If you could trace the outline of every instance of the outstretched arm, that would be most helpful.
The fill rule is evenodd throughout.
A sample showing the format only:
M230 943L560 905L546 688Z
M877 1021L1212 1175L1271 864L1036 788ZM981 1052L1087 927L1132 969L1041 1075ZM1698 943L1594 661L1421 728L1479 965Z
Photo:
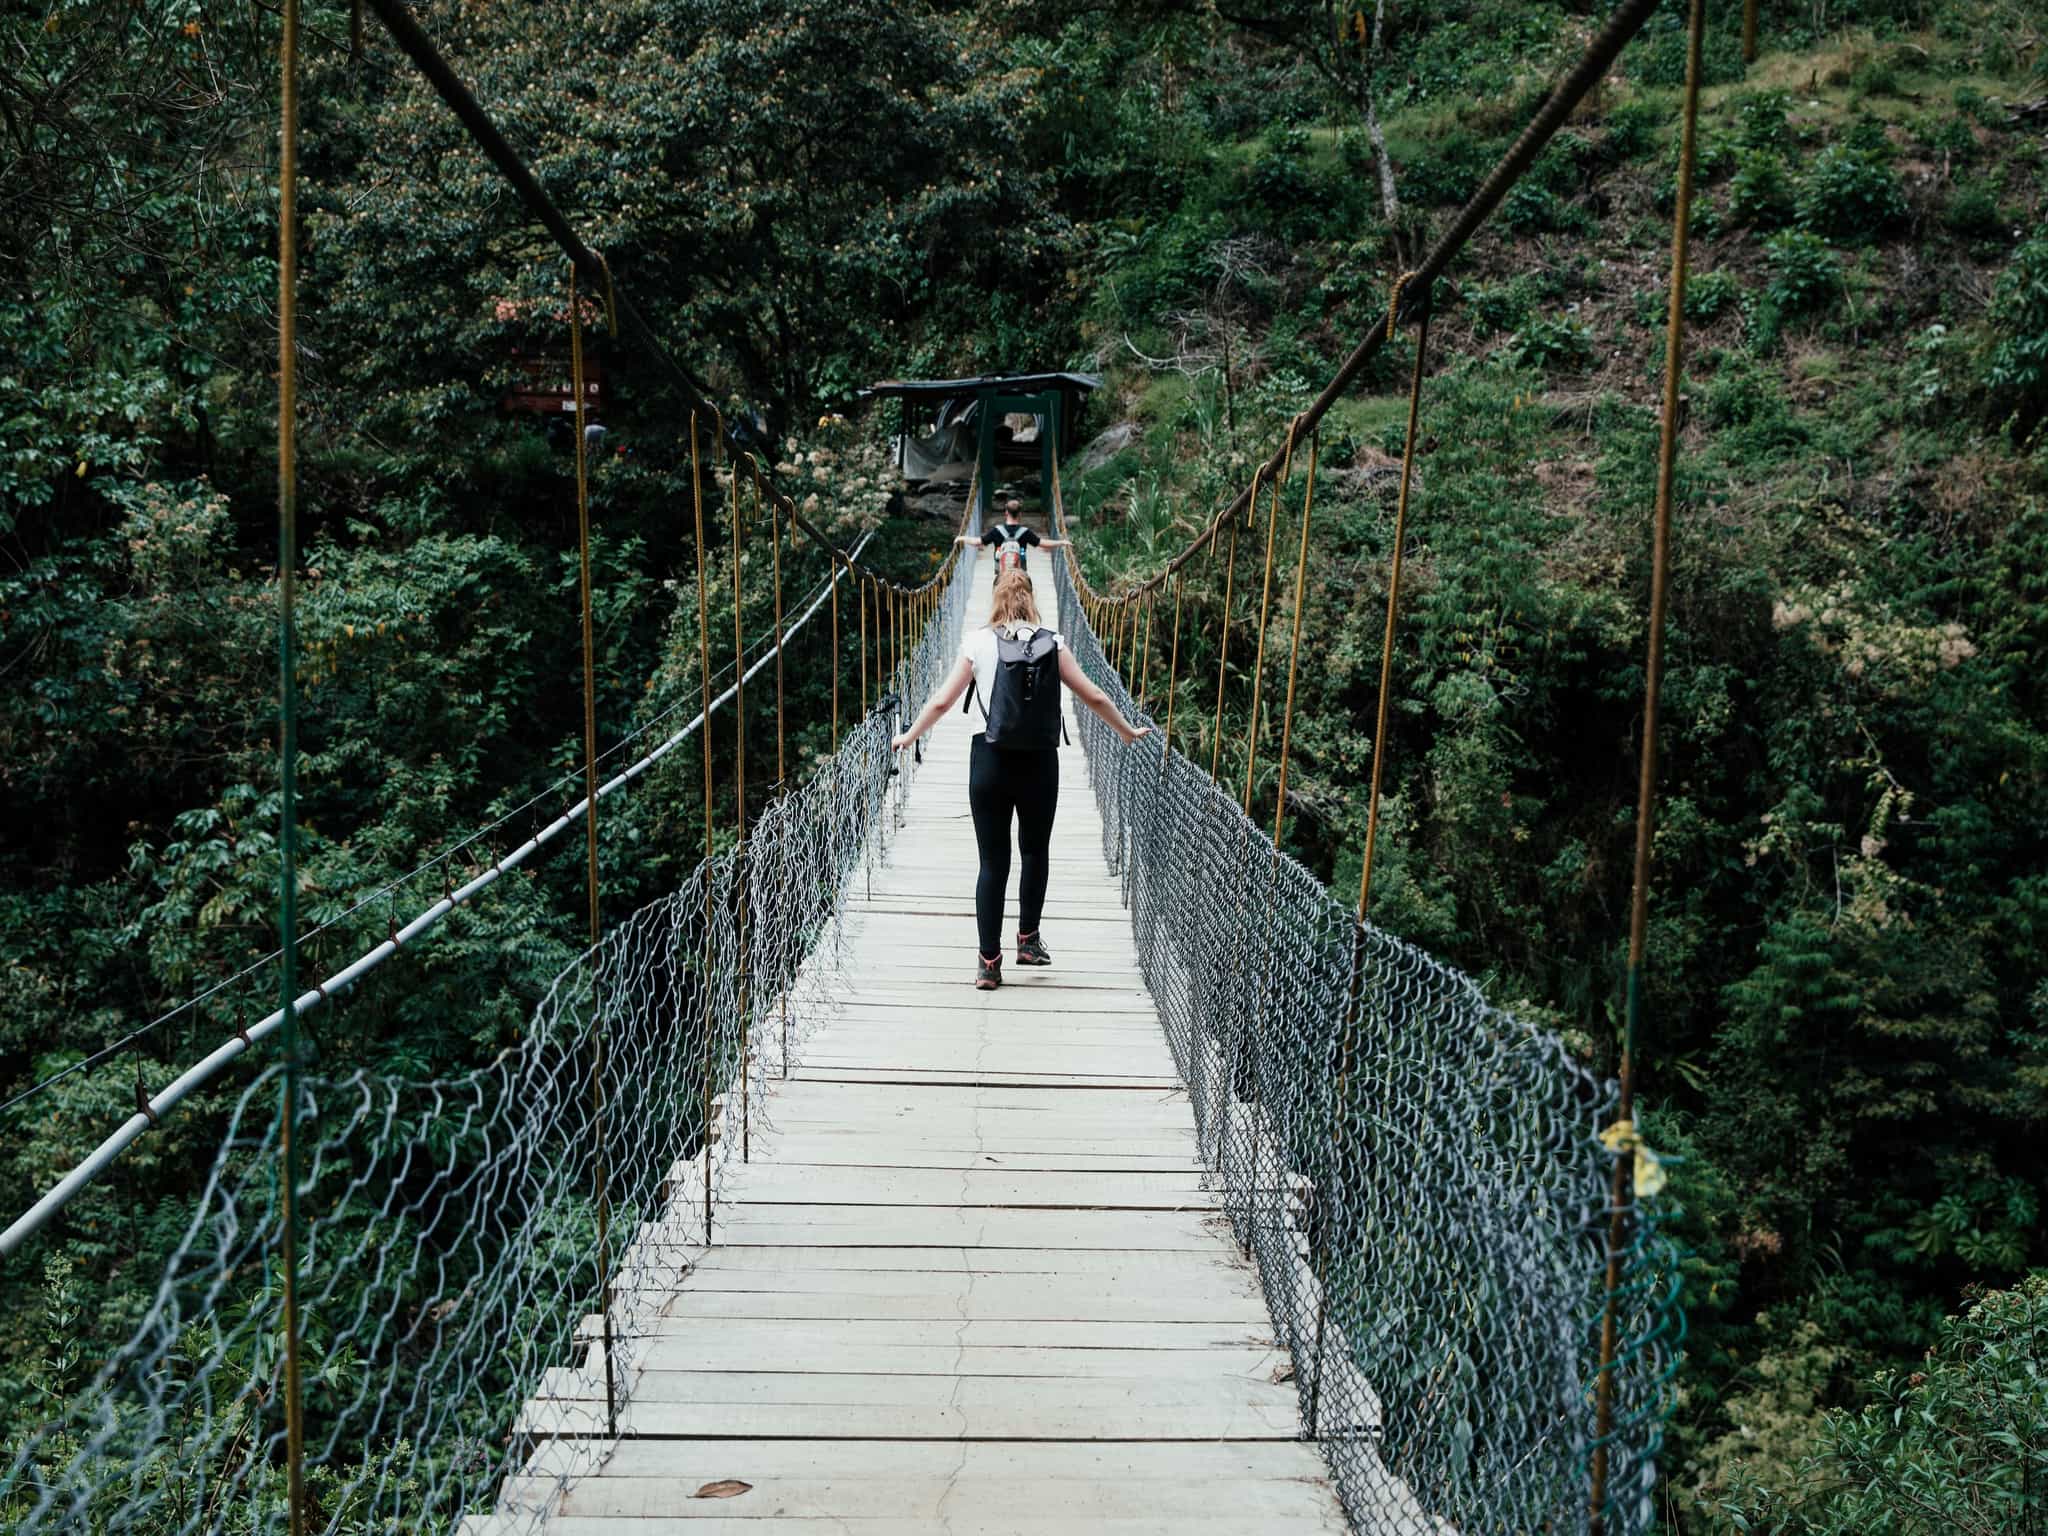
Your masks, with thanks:
M1150 734L1151 727L1134 727L1122 714L1107 694L1085 674L1069 649L1063 647L1060 652L1060 675L1063 683L1089 708L1112 727L1126 744L1134 742Z
M908 747L929 730L936 722L964 693L973 675L972 663L965 655L957 659L955 666L925 705L910 729L892 739L891 750L901 750Z
M1071 547L1071 540L1065 539L1056 539L1042 538L1038 541L1042 547L1050 549Z

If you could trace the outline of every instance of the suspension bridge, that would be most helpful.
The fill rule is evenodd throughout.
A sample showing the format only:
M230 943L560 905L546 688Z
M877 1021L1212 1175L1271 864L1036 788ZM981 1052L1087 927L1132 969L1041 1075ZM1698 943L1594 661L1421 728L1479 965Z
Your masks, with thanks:
M1320 420L1405 320L1417 333L1374 742L1383 741L1433 284L1655 8L1629 0L1593 39L1456 221L1393 289L1387 311L1236 498L1150 580L1098 592L1069 547L1037 580L1081 667L1155 737L1126 748L1084 710L1064 755L1046 930L1058 963L983 995L968 987L973 849L964 791L968 723L952 716L922 754L892 754L889 739L986 615L989 567L963 548L923 587L898 586L811 524L752 457L725 455L723 423L396 0L367 0L568 255L575 400L583 401L581 280L665 367L690 408L702 696L695 719L596 751L584 434L576 432L586 707L582 798L349 965L303 988L293 910L294 272L283 262L281 447L285 832L278 1009L181 1074L0 1235L0 1254L19 1255L184 1099L276 1043L234 1102L204 1193L142 1321L91 1382L9 1436L0 1507L13 1530L527 1533L604 1536L655 1530L987 1532L1641 1532L1653 1525L1656 1461L1682 1327L1673 1250L1658 1233L1656 1162L1634 1135L1632 1094L1702 6L1694 0L1675 223L1628 1019L1618 1080L1604 1080L1454 971L1368 921L1382 762L1372 762L1364 883L1350 903L1281 851ZM475 1072L440 1080L309 1068L298 1029L550 841L580 828L589 867L589 947L556 979L515 1046ZM695 736L703 746L706 855L672 893L603 925L596 836L603 804ZM747 813L745 692L798 636L831 626L832 752ZM776 543L773 645L746 638L735 584L729 687L715 699L704 551L722 515L733 543L765 523ZM710 732L722 707L738 722L737 826L712 835ZM1219 770L1232 644L1250 677L1242 788ZM283 250L294 249L296 3L286 0ZM786 622L781 560L798 533L827 555L828 574ZM1220 621L1214 675L1182 671L1183 636ZM1251 816L1261 751L1279 773L1271 826ZM1059 468L1049 457L1041 515L1068 534ZM994 487L975 481L964 514L971 534ZM1203 761L1184 722L1215 710Z

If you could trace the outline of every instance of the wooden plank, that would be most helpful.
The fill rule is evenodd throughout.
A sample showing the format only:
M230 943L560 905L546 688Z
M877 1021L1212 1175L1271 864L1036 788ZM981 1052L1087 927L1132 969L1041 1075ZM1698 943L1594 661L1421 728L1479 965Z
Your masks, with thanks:
M968 1087L973 1084L1000 1087L1165 1087L1172 1081L1163 1074L1149 1077L1106 1077L1037 1071L955 1071L946 1067L800 1067L791 1074L791 1081L814 1083L927 1083L936 1087Z
M916 1476L936 1468L968 1480L1021 1477L1044 1482L1092 1481L1108 1475L1134 1483L1184 1482L1207 1474L1231 1481L1314 1478L1321 1462L1308 1444L1264 1441L1174 1442L976 1442L946 1447L922 1441L810 1442L782 1440L621 1440L606 1467L607 1475L626 1480L680 1478L701 1482L736 1476L751 1481L790 1476L883 1481ZM579 1448L550 1441L536 1448L520 1473L530 1480L550 1479L576 1471L588 1458Z
M698 1401L695 1381L668 1381L666 1377L741 1371L780 1372L811 1380L821 1373L930 1377L954 1383L977 1378L1075 1380L1101 1378L1155 1382L1171 1379L1211 1381L1221 1378L1270 1379L1282 1357L1270 1348L1123 1350L1101 1347L1083 1348L873 1344L859 1342L852 1319L837 1327L824 1326L805 1336L796 1324L779 1325L758 1337L728 1339L703 1335L681 1337L659 1334L635 1344L634 1359L643 1369L632 1390L636 1401L662 1401L673 1390L677 1401ZM604 1396L602 1375L576 1376L585 1395Z
M929 1462L886 1479L854 1473L830 1476L762 1472L742 1458L716 1478L603 1476L571 1488L561 1500L561 1516L620 1519L683 1518L696 1530L703 1519L729 1520L743 1515L778 1519L930 1520L947 1529L961 1519L995 1521L1013 1517L1016 1510L1042 1507L1049 1494L1090 1523L1103 1518L1233 1518L1247 1522L1325 1513L1328 1493L1308 1482L1278 1478L1233 1478L1214 1472L1181 1478L1128 1478L1106 1468L1092 1477L1063 1479L1068 1486L1047 1487L1048 1479L1015 1473L964 1475L947 1469L951 1448L925 1444ZM696 1499L696 1489L727 1478L752 1484L746 1493L727 1499ZM545 1496L545 1487L534 1483L528 1497Z
M1119 1325L1143 1323L1268 1325L1263 1304L1256 1295L1112 1293L1094 1287L1050 1286L1037 1276L1037 1284L991 1292L989 1280L954 1291L928 1292L897 1286L880 1293L842 1289L714 1290L691 1286L680 1300L687 1320L776 1319L918 1320L956 1315L977 1321L1107 1322ZM662 1333L670 1319L656 1319L645 1331Z
M945 1314L879 1319L850 1316L810 1320L700 1316L687 1295L668 1313L636 1327L636 1336L661 1342L684 1341L693 1346L709 1344L824 1351L841 1342L872 1348L941 1349L1062 1350L1117 1355L1158 1351L1271 1351L1275 1346L1271 1324L1261 1317L1257 1322L1119 1321L1078 1321L1067 1318L1021 1320L978 1318ZM1034 1369L1024 1374L1058 1374Z
M1027 1275L1036 1274L1165 1277L1190 1274L1224 1274L1249 1277L1251 1271L1232 1246L1219 1241L1198 1249L1049 1249L968 1248L957 1245L795 1244L765 1245L734 1240L703 1251L693 1264L693 1276L770 1271L783 1274L844 1272Z
M1121 1210L1017 1210L997 1208L963 1210L938 1207L778 1205L740 1206L719 1216L714 1229L719 1241L800 1246L956 1246L1117 1251L1152 1249L1191 1252L1211 1250L1220 1239L1221 1218L1205 1218L1195 1213Z
M556 1536L1074 1536L1082 1530L1093 1536L1179 1536L1184 1532L1245 1534L1248 1528L1243 1515L1100 1518L1079 1510L1034 1516L1011 1513L952 1516L940 1519L744 1516L722 1510L699 1517L681 1514L634 1518L590 1517L567 1515L551 1517L543 1528ZM462 1536L533 1536L532 1517L523 1514L471 1518L462 1528ZM1268 1516L1254 1528L1261 1532L1345 1532L1351 1529L1338 1516L1291 1517L1278 1525Z
M838 1140L824 1136L798 1138L793 1134L764 1135L756 1129L757 1157L790 1167L1002 1168L1020 1172L1189 1172L1199 1179L1187 1146L1162 1139L1155 1150L1135 1150L1125 1141L1101 1150L1077 1150L1068 1142L1053 1143L1054 1149L991 1150L978 1146L927 1139L863 1137L854 1132ZM902 1160L889 1161L891 1152Z
M1210 1210L1216 1204L1192 1171L1092 1173L1062 1171L1037 1173L986 1168L943 1170L896 1168L845 1169L764 1162L727 1173L727 1197L752 1205L780 1203L870 1206L926 1205L968 1207L1111 1208L1133 1210Z

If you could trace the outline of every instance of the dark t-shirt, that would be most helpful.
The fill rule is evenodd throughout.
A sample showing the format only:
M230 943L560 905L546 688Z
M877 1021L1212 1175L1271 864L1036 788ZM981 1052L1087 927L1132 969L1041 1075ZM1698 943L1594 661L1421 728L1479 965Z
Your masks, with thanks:
M1005 543L1016 543L1026 547L1035 547L1041 543L1041 538L1036 529L1020 524L1006 523L993 525L984 532L981 542L984 547L993 547Z

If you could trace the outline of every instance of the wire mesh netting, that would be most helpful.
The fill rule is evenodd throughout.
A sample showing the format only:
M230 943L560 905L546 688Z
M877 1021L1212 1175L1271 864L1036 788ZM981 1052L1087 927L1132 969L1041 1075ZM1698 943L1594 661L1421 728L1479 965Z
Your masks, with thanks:
M1366 923L1250 821L1235 798L1179 751L1119 749L1104 721L1076 710L1103 822L1104 852L1121 878L1141 964L1193 1104L1202 1156L1239 1244L1254 1263L1300 1390L1305 1431L1322 1445L1355 1528L1406 1535L1586 1530L1614 1158L1600 1137L1616 1116L1616 1086L1587 1074L1554 1038L1487 1003L1471 980ZM1645 1531L1680 1327L1675 1258L1648 1205L1636 1202L1624 1269L1604 1523L1608 1533ZM1066 565L1057 566L1063 629L1080 663L1134 721L1150 721L1107 658Z
M959 558L927 628L888 678L890 692L814 776L761 811L743 846L702 862L680 888L633 914L558 976L517 1044L479 1072L427 1082L374 1074L304 1078L298 1116L301 1316L309 1530L399 1532L533 1529L561 1490L633 1429L632 1389L648 1329L717 1225L722 1172L772 1111L772 1090L839 999L844 896L898 823L912 765L897 774L888 745L905 697L923 696L946 673L958 648L973 561ZM15 1410L36 1427L9 1426L14 1453L0 1473L0 1519L12 1532L276 1532L288 1529L279 1254L280 1072L273 1067L241 1095L198 1208L140 1326L77 1395Z

